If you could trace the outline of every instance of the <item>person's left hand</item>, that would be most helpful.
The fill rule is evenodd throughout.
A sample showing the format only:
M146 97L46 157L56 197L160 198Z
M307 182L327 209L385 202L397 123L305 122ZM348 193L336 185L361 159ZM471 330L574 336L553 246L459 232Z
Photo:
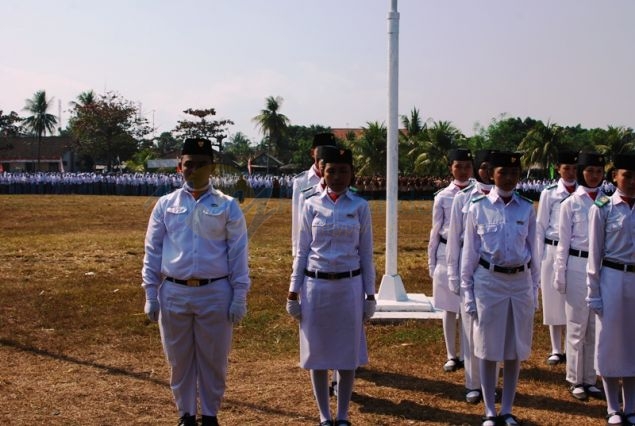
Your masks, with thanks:
M363 317L364 321L366 321L370 319L374 315L376 311L376 307L377 303L376 300L372 299L373 300L365 300L364 303L364 308Z
M233 324L239 323L243 319L247 312L246 301L242 300L238 300L234 299L231 303L229 309L229 319Z

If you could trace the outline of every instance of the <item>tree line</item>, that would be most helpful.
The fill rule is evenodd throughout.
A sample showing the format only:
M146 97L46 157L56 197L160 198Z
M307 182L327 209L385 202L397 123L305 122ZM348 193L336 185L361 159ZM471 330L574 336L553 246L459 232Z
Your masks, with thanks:
M231 119L216 119L216 108L189 108L184 111L191 119L178 121L174 129L153 138L154 130L135 103L112 91L97 95L93 90L80 93L70 105L71 116L65 129L58 127L57 117L49 112L53 101L42 89L25 101L24 117L13 111L6 114L0 109L0 137L14 136L29 136L38 138L38 164L39 148L45 135L57 133L70 137L84 169L90 169L97 164L105 164L109 170L118 165L132 171L144 171L147 160L174 155L184 137L204 137L210 139L223 157L245 167L249 159L262 152L271 154L286 164L294 164L298 170L308 168L312 162L308 155L314 133L330 131L330 126L314 124L309 126L292 125L290 119L282 111L283 98L276 96L267 97L263 108L251 119L262 135L261 141L251 141L240 131L230 134L229 127L235 124ZM477 125L475 135L466 136L449 121L437 121L423 118L418 108L414 107L407 115L401 116L401 128L399 132L399 170L402 175L443 176L447 174L447 152L452 148L467 147L474 151L480 149L498 149L524 152L524 167L548 170L554 163L559 151L595 151L606 154L610 159L613 154L635 151L635 133L631 127L609 125L605 128L586 129L581 126L564 126L531 118L509 117L504 114L491 120L487 126ZM387 130L383 122L368 122L358 131L351 131L340 140L341 145L353 151L358 175L386 175L386 157Z

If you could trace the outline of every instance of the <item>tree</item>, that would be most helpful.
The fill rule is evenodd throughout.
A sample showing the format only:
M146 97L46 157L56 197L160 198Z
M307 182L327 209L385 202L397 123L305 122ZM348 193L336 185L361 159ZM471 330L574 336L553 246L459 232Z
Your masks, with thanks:
M549 122L545 125L540 120L527 134L517 148L524 152L522 161L525 167L529 168L534 165L538 165L542 170L546 170L552 165L557 163L558 152L573 149L573 148L564 144L565 141L566 129L554 123Z
M24 110L32 114L24 119L24 127L34 133L37 137L37 170L40 170L40 153L42 136L47 132L52 133L54 132L57 119L54 115L47 112L51 105L52 98L47 100L45 90L40 90L35 93L31 99L27 99Z
M444 176L448 174L448 159L447 154L449 150L460 147L465 145L465 137L450 121L438 121L433 122L431 126L427 126L416 146L408 153L409 157L414 158L414 170L418 173L428 175Z
M282 153L281 156L286 161L295 165L300 169L306 170L312 165L313 160L309 154L314 136L319 133L329 132L331 128L320 125L301 126L295 125L289 125L286 132L288 153Z
M179 149L180 145L179 141L175 138L174 138L170 132L163 132L155 139L154 143L156 154L160 157L162 157L175 152Z
M232 136L228 142L225 147L225 152L232 154L238 163L245 165L250 157L252 156L254 151L250 141L244 133L238 132Z
M602 139L597 142L596 149L600 152L613 158L613 155L628 152L635 151L635 134L632 128L608 126L607 130L605 131Z
M116 158L119 163L130 158L138 150L138 141L151 132L146 119L142 118L133 102L126 100L116 93L112 92L106 92L91 103L83 104L77 103L73 109L69 125L72 135L77 139L76 143L79 153L90 157L94 162L105 161L108 170L112 170Z
M363 134L351 144L356 167L356 174L361 176L380 175L385 175L386 170L387 130L383 123L376 122L368 122L366 128L362 128Z
M259 112L261 113L252 119L267 141L268 148L274 147L274 155L279 156L288 152L286 139L285 139L289 123L289 119L283 114L279 112L283 101L283 97L277 97L269 96L266 100L266 107ZM281 160L286 161L287 159L280 157Z
M519 118L507 118L505 114L502 114L499 119L493 119L487 129L484 136L485 140L489 141L489 145L481 148L486 149L491 148L501 150L516 151L518 147L529 131L537 124L536 120L529 118L523 120Z
M416 107L411 110L409 117L404 115L401 117L403 130L400 130L398 152L399 150L399 170L406 174L412 174L415 170L413 158L408 155L412 150L419 146L427 128L427 123L423 122L419 114L419 110Z
M222 151L222 140L227 137L227 126L235 124L232 120L227 119L219 120L209 120L205 117L217 115L215 108L201 109L194 109L190 108L182 112L198 118L198 121L188 120L177 121L177 125L173 131L177 138L181 139L190 138L203 138L210 139L212 143L217 145L220 151Z
M0 137L17 136L20 134L20 124L22 120L15 111L11 111L8 115L4 115L2 110L0 110Z

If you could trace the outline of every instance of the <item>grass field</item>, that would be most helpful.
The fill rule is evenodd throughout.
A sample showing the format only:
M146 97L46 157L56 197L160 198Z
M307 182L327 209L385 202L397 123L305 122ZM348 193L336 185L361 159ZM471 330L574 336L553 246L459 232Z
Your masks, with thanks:
M168 383L168 372L161 348L157 324L148 322L143 312L144 295L139 283L145 228L155 198L91 196L0 196L0 423L11 425L113 425L117 424L164 425L176 424L177 416ZM252 283L248 316L235 331L226 396L219 418L222 425L315 425L318 417L307 372L298 367L297 325L283 310L291 267L290 242L290 200L247 199L243 206L250 232L250 263ZM463 402L463 372L443 373L445 354L440 320L414 321L367 325L370 363L358 371L350 419L356 425L479 425L484 407ZM537 312L532 357L523 363L514 413L527 425L603 425L606 405L603 401L578 402L568 394L563 366L550 367L544 362L549 349L547 330ZM425 264L430 221L430 201L401 202L399 208L399 271L408 292L432 294ZM385 203L372 201L378 285L384 270L385 228Z

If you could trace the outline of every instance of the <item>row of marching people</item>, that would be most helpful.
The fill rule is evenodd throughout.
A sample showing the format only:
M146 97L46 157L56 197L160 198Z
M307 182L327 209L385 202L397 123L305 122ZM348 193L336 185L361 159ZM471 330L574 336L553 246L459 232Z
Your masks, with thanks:
M635 341L628 336L635 325L635 214L635 153L614 155L609 177L617 188L610 197L601 191L607 159L599 153L560 153L557 169L561 179L542 190L537 212L531 200L514 191L521 175L521 153L490 150L478 151L474 156L465 148L449 152L449 166L453 181L435 195L428 253L428 265L433 284L433 304L445 312L442 321L447 354L444 370L449 372L464 368L467 403L485 402L483 426L516 425L520 422L512 413L521 362L529 357L532 345L534 314L539 308L539 293L542 294L543 321L549 328L552 348L547 360L548 365L566 364L566 376L572 396L582 401L590 397L607 399L607 424L635 425ZM496 409L496 390L501 365L503 379L500 409ZM598 374L602 378L603 390L596 383ZM621 389L623 407L618 398Z

